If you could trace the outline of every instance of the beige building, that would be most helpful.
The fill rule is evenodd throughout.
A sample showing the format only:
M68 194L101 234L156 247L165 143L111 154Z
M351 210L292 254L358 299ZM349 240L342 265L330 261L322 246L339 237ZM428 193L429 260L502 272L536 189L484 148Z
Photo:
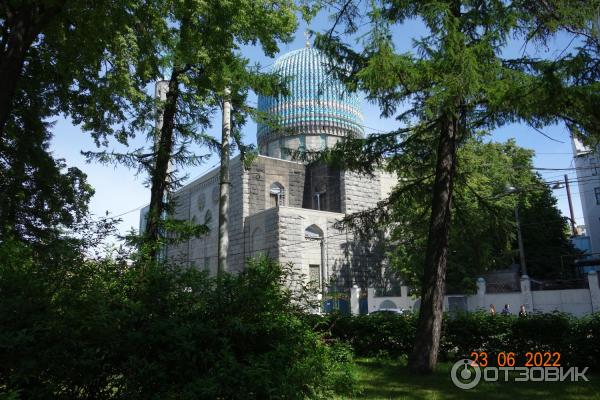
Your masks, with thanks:
M346 215L376 206L377 202L387 197L396 180L390 175L381 172L372 177L366 177L345 171L335 170L324 165L310 165L290 160L289 150L318 150L334 144L345 137L364 135L358 96L347 93L341 84L327 75L327 60L317 50L307 47L284 55L275 62L272 70L289 78L290 95L277 98L259 97L259 109L277 121L276 127L258 124L257 141L260 154L247 170L238 156L231 160L230 174L229 241L228 268L232 271L241 271L247 258L263 253L283 263L293 263L296 271L312 281L345 290L355 284L365 288L380 276L384 251L377 240L359 241L351 232L338 230L335 224ZM219 172L217 167L174 193L176 205L175 217L208 224L211 229L209 235L167 248L167 257L216 273L217 266Z

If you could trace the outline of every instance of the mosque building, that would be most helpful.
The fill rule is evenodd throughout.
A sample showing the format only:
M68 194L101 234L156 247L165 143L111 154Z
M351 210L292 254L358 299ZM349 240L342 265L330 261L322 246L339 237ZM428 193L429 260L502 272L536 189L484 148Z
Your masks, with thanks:
M350 231L337 229L336 223L346 215L376 206L377 202L387 197L396 179L391 175L381 171L370 177L347 171L334 169L322 164L309 164L292 160L289 151L318 150L331 146L347 137L362 137L364 133L359 95L348 93L343 84L329 74L327 59L321 52L308 46L285 54L275 61L271 70L287 79L289 92L286 96L271 97L259 96L257 108L271 119L278 121L277 125L259 123L257 129L257 141L259 153L249 168L245 168L239 156L231 159L230 168L229 242L228 269L232 271L243 270L245 259L262 253L282 263L293 263L295 271L317 284L344 290L354 285L365 288L380 274L383 251L373 240L361 240ZM175 218L191 220L209 225L211 233L167 248L167 257L216 273L217 267L219 188L219 169L216 168L178 190L174 195L176 205Z

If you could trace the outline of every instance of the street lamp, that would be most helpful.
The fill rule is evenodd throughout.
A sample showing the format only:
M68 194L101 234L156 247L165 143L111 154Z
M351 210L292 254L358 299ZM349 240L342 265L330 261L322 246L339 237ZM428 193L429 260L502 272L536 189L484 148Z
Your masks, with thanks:
M515 217L517 228L518 241L520 261L521 271L521 275L527 275L524 248L521 229L519 214L519 205L518 200L515 209ZM519 194L521 190L511 186L507 186L505 193L508 194Z

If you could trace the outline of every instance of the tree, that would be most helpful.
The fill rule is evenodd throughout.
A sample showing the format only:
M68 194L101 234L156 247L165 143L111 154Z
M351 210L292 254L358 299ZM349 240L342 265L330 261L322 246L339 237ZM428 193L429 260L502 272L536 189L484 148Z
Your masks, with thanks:
M293 2L286 0L275 4L270 1L244 1L231 3L219 1L187 1L160 1L159 15L167 16L152 21L149 31L154 32L157 51L146 60L135 61L129 75L124 76L124 85L130 85L130 89L111 94L122 114L130 115L130 119L122 122L117 137L125 145L128 137L146 133L154 144L151 150L140 148L123 153L108 151L85 153L89 158L109 163L118 162L148 174L151 196L144 240L151 249L148 254L155 259L164 241L173 239L167 231L197 235L206 232L206 226L164 217L173 211L174 205L169 199L169 194L181 184L183 177L177 177L178 167L199 164L211 154L198 154L190 149L191 144L207 146L209 150L220 150L221 145L206 132L227 88L231 89L231 102L234 108L232 115L232 137L238 149L245 151L247 147L242 143L239 130L250 110L243 105L249 90L275 90L278 85L272 75L262 73L239 54L240 45L260 43L265 53L272 56L278 51L277 42L289 40L296 24ZM144 68L148 65L161 67L166 76L163 82L165 89L164 98L155 99L148 93L139 90L137 83L149 76L155 79L162 78L154 68ZM96 137L104 137L113 133L111 124L100 125L91 121L83 126ZM155 118L160 120L159 127L153 127Z
M227 270L227 260L229 245L229 236L228 219L230 179L229 164L230 166L230 127L231 129L230 104L229 99L226 97L223 101L222 128L221 151L220 156L221 160L220 165L220 177L219 186L220 190L219 205L218 236L218 273L221 274ZM225 96L228 95L228 89L226 89Z
M140 101L139 95L149 81L157 76L159 65L153 64L153 55L161 50L156 46L161 33L153 27L164 28L156 22L164 17L161 2L128 0L83 2L67 0L4 1L0 6L0 19L2 26L0 33L0 69L5 85L0 95L0 141L4 137L7 123L12 119L24 91L34 88L41 94L46 113L40 117L54 116L62 112L72 117L76 123L83 123L89 127L103 126L103 134L113 134L118 125L129 117L123 113L123 104L117 100L127 92L129 101ZM135 74L128 67L132 65L136 66Z
M158 65L153 64L148 55L158 53L156 33L148 28L159 13L155 3L149 2L142 8L137 1L108 1L82 2L58 0L44 1L4 1L0 6L0 68L4 83L0 96L0 217L0 238L9 235L38 244L46 244L64 229L73 228L76 223L82 222L87 210L87 202L94 192L86 182L84 174L76 168L67 168L63 160L56 160L48 150L52 117L63 113L92 132L98 144L106 141L106 136L117 134L119 140L126 141L128 135L118 126L129 118L122 100L126 91L129 108L148 109L150 105L142 95L149 80L159 73ZM131 64L137 66L136 72L130 69Z
M77 168L67 168L64 160L55 160L48 150L50 136L45 126L34 119L31 124L24 124L30 140L20 140L7 135L8 142L15 145L2 148L2 156L0 160L0 241L10 236L26 241L33 245L42 245L59 236L65 228L71 228L84 220L88 210L88 203L94 191L86 180L86 175Z
M557 208L557 201L549 189L532 191L522 202L519 206L521 223L528 275L537 279L571 279L576 277L576 272L573 268L572 261L580 252L574 248L569 239L568 219L560 214Z
M516 233L514 210L519 205L527 258L528 274L535 278L561 277L561 256L577 254L568 239L566 228L566 218L561 215L548 183L533 171L533 151L518 147L513 140L503 143L485 143L482 138L469 138L459 149L457 155L457 169L450 239L446 289L447 293L464 293L475 288L476 279L484 273L506 267L515 259ZM389 208L382 223L394 221L391 239L396 245L391 253L393 270L399 271L404 281L415 287L420 287L423 274L424 255L422 250L427 239L427 228L422 222L431 211L431 190L433 178L429 178L420 185L408 186ZM522 189L520 196L504 194L508 186L514 186ZM371 218L367 221L356 221L357 227L374 227ZM412 155L405 154L406 159Z
M600 111L595 105L600 99L598 57L598 40L592 35L591 20L598 5L597 1L571 1L555 0L542 2L473 0L419 1L402 0L392 2L372 3L368 12L361 12L355 2L345 1L337 8L336 23L328 33L318 36L316 45L331 55L343 68L336 72L347 81L350 90L364 90L369 100L378 102L385 117L395 115L401 127L394 132L361 140L350 140L334 149L333 153L345 157L345 167L368 172L383 165L387 157L389 168L403 174L394 157L409 149L416 152L415 161L435 160L428 231L425 249L424 270L417 338L408 364L413 372L430 373L435 369L441 331L442 311L449 246L458 148L479 129L491 130L511 122L524 122L539 130L549 124L564 122L574 135L599 136ZM522 38L525 47L544 44L559 32L569 32L580 44L576 51L565 50L555 59L538 59L523 53L520 57L508 58L506 50L509 38ZM416 52L399 54L395 50L391 27L418 18L427 29L426 37L415 39ZM356 50L344 43L336 28L340 23L348 34L357 33L363 15L370 27L362 49ZM414 184L426 179L421 176ZM412 146L419 141L423 146ZM407 103L407 108L397 111Z
M170 17L168 33L164 39L164 51L162 63L167 62L171 70L166 98L159 111L162 115L162 126L157 135L150 175L151 185L151 196L145 235L148 243L159 243L161 219L167 208L164 195L177 184L169 170L171 161L177 163L193 162L197 159L186 151L186 141L192 141L219 147L212 138L202 131L210 122L210 115L216 104L213 95L222 97L225 90L232 90L232 104L242 104L249 87L260 87L261 78L258 71L247 68L248 62L236 53L240 44L260 42L266 54L273 55L277 50L277 40L289 40L295 26L292 2L284 1L276 7L269 1L246 1L231 3L212 1L198 3L191 1L174 1L167 4ZM152 258L156 257L156 247L151 253ZM181 145L177 150L178 137Z
M6 85L0 93L0 140L9 117L18 82L24 65L27 53L34 41L44 28L54 20L62 11L64 7L64 1L54 2L3 2L0 6L0 17L2 21L2 46L0 50L0 75L5 79L4 84Z
M25 70L25 76L15 96L15 103L0 144L0 239L4 240L10 236L37 246L39 251L61 235L62 230L72 228L83 221L87 213L88 202L94 192L87 182L85 174L77 168L68 168L63 160L55 159L48 150L51 137L49 130L51 124L42 120L50 114L49 106L44 95L44 90L36 80L42 68L38 62L32 60Z

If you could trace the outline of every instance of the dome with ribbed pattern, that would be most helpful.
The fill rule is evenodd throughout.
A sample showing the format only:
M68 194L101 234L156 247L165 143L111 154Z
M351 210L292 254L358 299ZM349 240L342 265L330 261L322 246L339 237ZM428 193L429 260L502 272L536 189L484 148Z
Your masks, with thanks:
M330 74L327 57L317 49L307 47L287 53L275 61L271 71L287 79L289 93L285 96L274 97L258 96L258 109L269 116L270 123L259 123L257 130L258 143L262 154L269 154L269 145L286 137L298 138L298 147L305 143L307 136L320 136L323 143L327 143L326 137L363 136L363 130L359 96L354 93L349 93L342 83Z

